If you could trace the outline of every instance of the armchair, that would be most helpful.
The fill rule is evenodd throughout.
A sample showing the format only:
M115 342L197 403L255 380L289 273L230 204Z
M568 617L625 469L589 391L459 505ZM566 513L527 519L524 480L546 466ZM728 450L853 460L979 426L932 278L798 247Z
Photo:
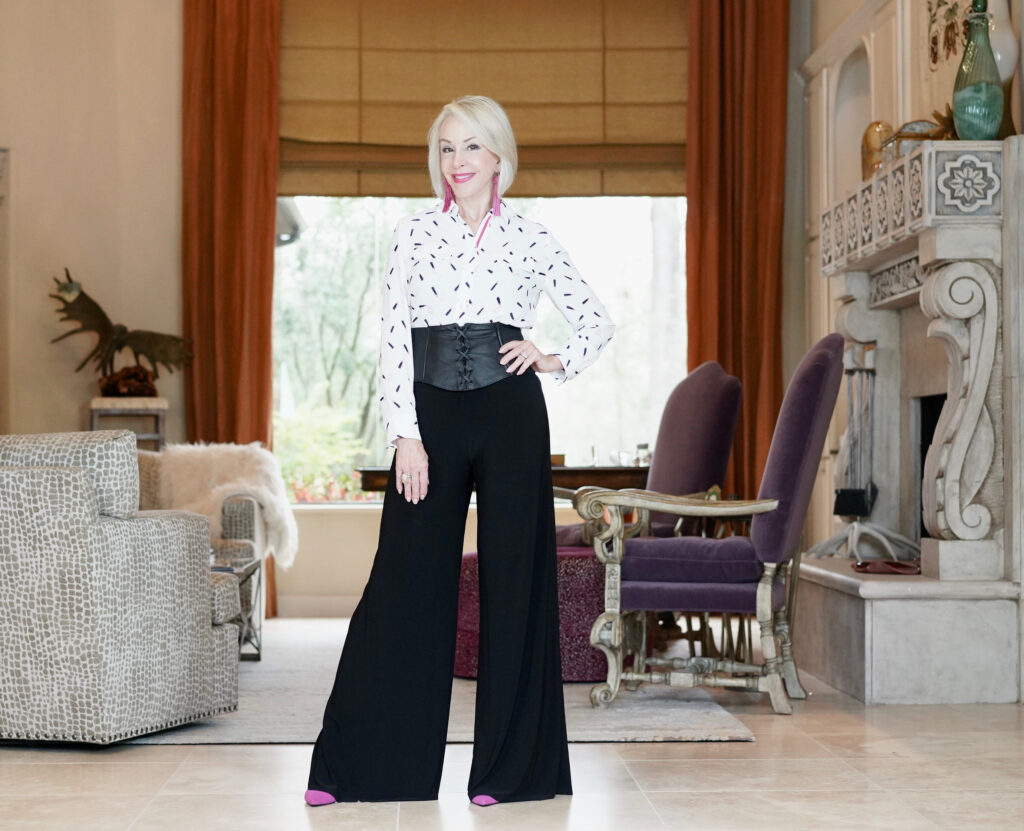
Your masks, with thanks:
M725 372L717 362L704 362L686 376L671 392L663 409L646 484L648 490L674 495L694 494L723 483L737 423L742 392L739 380ZM631 534L639 536L673 536L680 517L657 511L643 513L642 519L629 530ZM557 527L555 536L559 546L591 546L595 527L594 521ZM575 491L556 488L556 497L573 498Z
M143 508L189 510L205 515L211 524L208 542L218 565L237 568L256 560L262 562L272 552L277 565L287 568L293 561L297 547L297 531L277 460L271 452L257 444L212 443L208 444L173 444L158 452L141 450L137 453L140 481L140 503ZM252 648L241 653L242 657L257 660L261 658L262 605L260 596L262 567L243 579L240 588L241 612L240 646Z
M0 738L106 744L238 709L237 627L229 621L239 613L237 580L227 573L211 577L209 569L209 532L205 517L174 511L138 511L138 473L135 435L129 431L101 431L86 433L0 436L0 605L5 620L0 633Z
M794 579L793 565L809 500L841 378L843 338L835 333L819 341L805 356L788 386L776 425L757 500L719 503L640 490L613 491L584 488L573 501L582 518L609 518L607 525L594 537L594 552L605 565L605 609L591 629L591 643L606 655L607 681L592 688L591 701L597 707L611 704L623 683L631 690L645 682L685 686L737 687L768 693L775 713L792 713L789 697L804 698L792 652L787 613L787 581ZM709 657L647 658L646 611L666 609L757 615L763 660L761 664ZM753 514L749 536L648 538L629 539L624 514L630 511L659 511L680 517L724 519Z

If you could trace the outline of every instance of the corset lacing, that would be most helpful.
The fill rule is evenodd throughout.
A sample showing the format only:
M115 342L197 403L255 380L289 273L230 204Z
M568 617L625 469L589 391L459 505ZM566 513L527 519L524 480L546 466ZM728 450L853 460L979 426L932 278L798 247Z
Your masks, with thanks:
M472 367L470 345L463 328L456 328L456 350L458 354L458 385L461 390L473 389L473 372Z

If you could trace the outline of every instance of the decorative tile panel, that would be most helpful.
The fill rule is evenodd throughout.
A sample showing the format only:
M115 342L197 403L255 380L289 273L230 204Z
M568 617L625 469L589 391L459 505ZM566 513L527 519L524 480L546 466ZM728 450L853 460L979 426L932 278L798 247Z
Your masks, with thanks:
M846 227L845 231L846 239L846 251L848 256L854 255L859 245L859 239L858 198L856 193L849 195L846 201Z
M869 247L873 248L874 236L874 227L872 218L873 212L872 182L867 182L859 188L858 196L859 249L862 256L865 249Z
M895 240L903 237L906 232L906 161L902 160L895 164L889 174L889 215L891 238Z
M885 173L874 178L872 182L872 214L874 241L881 246L885 244L890 232L888 187L889 189L889 174Z
M1002 211L1001 177L1002 173L1002 155L1000 151L985 150L966 152L935 149L934 203L936 216L966 218L1000 216Z
M844 206L842 202L838 202L833 209L832 230L833 264L837 267L844 265L846 260L846 254L842 230L844 226Z
M922 284L921 272L917 255L911 257L891 265L871 275L869 279L869 296L868 301L869 307L874 307L888 302L893 299L919 290Z
M924 220L924 162L923 149L919 148L912 153L908 162L908 195L907 199L908 229L916 230L923 226Z

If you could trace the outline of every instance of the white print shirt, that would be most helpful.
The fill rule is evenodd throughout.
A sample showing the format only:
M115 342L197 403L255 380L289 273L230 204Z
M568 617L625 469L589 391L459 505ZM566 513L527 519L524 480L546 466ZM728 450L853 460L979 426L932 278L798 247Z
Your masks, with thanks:
M388 443L393 447L398 437L420 439L414 396L411 328L452 324L498 322L522 328L533 328L541 290L548 295L575 331L557 353L565 369L550 374L559 384L574 377L594 361L611 338L615 327L603 305L580 275L556 239L544 227L513 212L502 203L501 216L486 215L475 236L453 203L446 214L440 206L400 219L393 235L382 291L380 370L380 399Z

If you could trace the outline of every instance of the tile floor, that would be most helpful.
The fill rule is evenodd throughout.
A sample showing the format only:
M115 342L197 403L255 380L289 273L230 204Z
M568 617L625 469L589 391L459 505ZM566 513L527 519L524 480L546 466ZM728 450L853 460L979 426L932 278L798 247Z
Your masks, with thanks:
M309 745L123 746L95 750L0 746L0 826L4 831L104 829L214 831L346 829L418 831L480 829L501 831L695 829L1024 829L1024 708L1017 705L867 707L806 676L812 696L789 717L772 715L766 700L746 693L715 691L717 700L754 730L755 743L571 744L575 796L546 801L479 808L468 804L465 794L471 751L468 745L449 745L440 800L426 803L332 805L311 810L302 801L310 749Z

